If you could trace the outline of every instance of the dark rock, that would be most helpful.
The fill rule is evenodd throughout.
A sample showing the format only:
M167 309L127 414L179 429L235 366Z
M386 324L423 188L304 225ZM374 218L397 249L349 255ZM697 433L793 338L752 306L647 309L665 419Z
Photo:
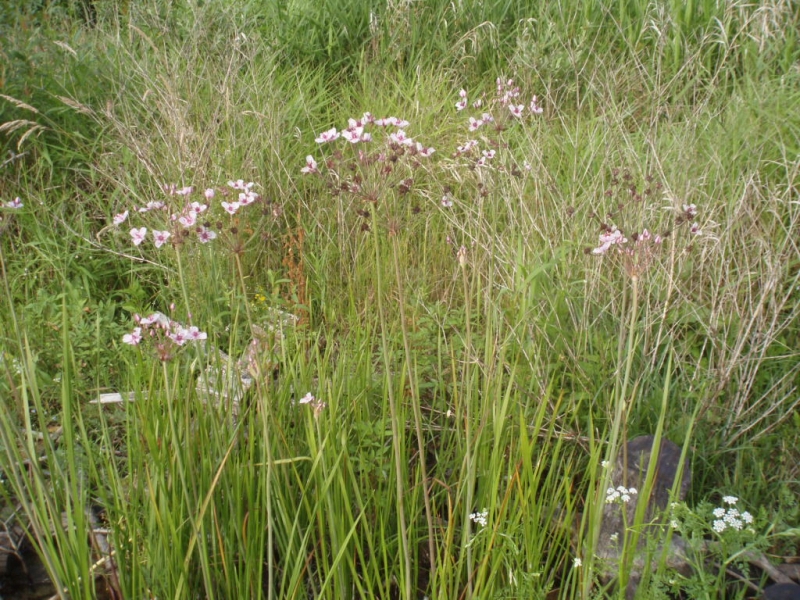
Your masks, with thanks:
M800 585L792 583L778 583L765 588L763 595L764 600L800 600Z

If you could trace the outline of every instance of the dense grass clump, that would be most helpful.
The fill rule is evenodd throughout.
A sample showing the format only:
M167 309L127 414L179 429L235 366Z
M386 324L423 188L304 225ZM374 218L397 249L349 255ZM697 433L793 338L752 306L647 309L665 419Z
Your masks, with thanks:
M377 2L168 2L46 2L1 11L0 122L0 353L0 464L5 518L13 514L63 597L284 598L618 597L633 580L641 597L742 597L776 577L760 552L776 561L798 556L800 224L800 57L797 6L790 2ZM610 566L598 558L612 469L629 440L645 433L677 443L691 467L691 489L654 534L640 510L620 541L620 561ZM688 570L679 576L658 549L676 536L686 541ZM653 571L635 566L646 546L652 552ZM112 391L124 393L113 405L96 402ZM734 523L733 506L750 520Z

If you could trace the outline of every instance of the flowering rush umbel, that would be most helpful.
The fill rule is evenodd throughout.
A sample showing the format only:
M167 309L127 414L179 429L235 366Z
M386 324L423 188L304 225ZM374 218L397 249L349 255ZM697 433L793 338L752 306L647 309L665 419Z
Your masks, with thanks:
M496 92L493 98L487 100L482 96L471 103L471 107L476 111L474 116L468 116L467 127L468 133L478 135L479 130L491 127L495 132L502 132L510 125L542 114L543 110L536 95L533 95L528 102L522 96L522 92L512 79L498 77L496 81ZM457 146L454 157L466 156L472 158L474 167L488 167L497 155L495 148L481 148L481 141L496 146L500 145L490 140L472 138ZM455 107L457 111L466 111L470 105L468 90L461 89ZM527 162L525 168L529 169Z
M391 162L393 157L397 157L398 151L421 157L429 157L435 152L434 148L427 146L411 137L406 130L410 125L409 121L394 116L375 118L370 112L366 112L359 118L349 118L347 128L340 131L333 127L316 135L315 142L323 146L343 140L346 146L358 147L358 160L363 164ZM319 164L312 154L305 157L305 165L299 170L304 175L321 174ZM382 140L376 143L373 134L369 129L377 129L383 129ZM329 160L325 165L330 167L334 164ZM370 151L366 145L371 143L373 147Z
M150 237L154 246L158 249L167 244L178 245L193 237L203 244L211 242L218 237L218 232L223 226L224 221L219 218L229 218L237 214L239 210L260 200L260 196L254 189L257 184L240 179L228 181L226 186L207 188L200 193L192 186L184 186L180 187L175 184L166 184L161 188L167 199L149 201L145 205L125 210L113 216L112 221L114 226L119 227L128 220L131 214L139 215L139 220L145 220L153 227L142 226L130 228L129 235L132 243L136 246L143 245ZM224 199L217 204L213 201L219 194Z
M146 317L142 317L138 314L134 315L135 328L129 333L124 335L122 339L123 343L134 346L139 345L144 339L151 339L155 344L159 357L163 360L168 360L171 356L171 348L180 347L188 343L201 342L207 339L207 334L195 326L185 326L160 312L155 312Z

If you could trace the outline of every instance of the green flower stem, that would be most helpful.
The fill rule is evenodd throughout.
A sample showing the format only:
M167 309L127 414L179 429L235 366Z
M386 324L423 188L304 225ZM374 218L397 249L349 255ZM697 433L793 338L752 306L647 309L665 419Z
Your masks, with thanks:
M378 228L374 226L373 233L375 256L375 273L377 290L376 294L381 331L382 350L391 421L396 480L398 521L400 530L401 548L404 559L404 598L412 598L412 572L404 500L405 494L403 472L403 462L401 440L399 427L400 423L393 386L390 380L391 364L388 343L388 329L383 298L383 286Z

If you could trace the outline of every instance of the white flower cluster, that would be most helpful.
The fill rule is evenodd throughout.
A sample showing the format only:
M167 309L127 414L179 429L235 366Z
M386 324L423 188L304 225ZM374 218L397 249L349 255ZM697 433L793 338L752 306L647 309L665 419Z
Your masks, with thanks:
M607 488L606 503L608 504L618 502L627 503L632 499L630 498L638 493L636 488L626 488L620 485L616 489L612 487Z
M712 514L715 518L712 524L713 531L721 533L730 528L740 532L745 524L752 524L754 519L748 511L740 512L735 506L738 502L738 498L731 496L724 496L721 500L730 507L726 508L722 507L715 508Z
M483 510L483 511L471 513L469 517L473 522L483 527L487 526L488 518L488 510Z

